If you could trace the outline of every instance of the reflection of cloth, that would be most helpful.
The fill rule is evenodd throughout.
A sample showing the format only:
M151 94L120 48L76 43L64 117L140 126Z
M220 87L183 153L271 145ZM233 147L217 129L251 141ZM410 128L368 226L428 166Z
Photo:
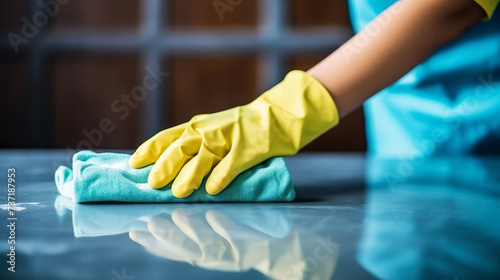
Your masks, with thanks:
M84 237L101 236L121 234L134 230L140 230L147 231L147 224L150 219L161 214L169 215L180 206L175 205L155 204L104 204L100 205L90 204L75 204L68 198L62 196L58 196L55 205L56 209L63 214L64 209L72 210L74 233L76 237ZM286 236L290 230L291 222L293 215L293 211L272 206L266 205L240 205L236 206L229 204L220 204L216 206L209 204L194 204L191 208L197 213L203 213L208 210L215 207L220 210L226 212L233 212L237 208L238 218L240 223L245 226L256 229L269 236L276 238L280 238Z
M417 163L397 160L382 160L372 157L368 162L367 170L368 202L364 226L357 257L361 265L380 279L497 279L500 274L498 263L498 253L500 249L500 225L497 220L500 215L500 182L498 176L500 161L491 159L465 158L429 158Z
M75 154L73 158L73 169L62 166L57 170L55 176L57 188L62 195L73 198L77 202L113 201L132 202L201 202L205 201L218 202L292 201L295 196L290 175L282 158L272 158L242 173L221 193L215 196L208 195L205 191L204 185L205 181L202 182L202 186L189 197L181 199L174 197L170 189L171 184L161 189L152 189L147 183L147 179L152 166L139 169L133 169L128 166L129 154L103 153L99 154L89 151L82 151Z
M500 100L500 13L498 7L490 21L478 23L462 37L444 47L393 84L368 100L364 105L368 148L369 152L379 155L411 155L415 153L430 154L477 153L489 154L494 153L500 154ZM371 0L350 0L350 13L355 31L359 31L396 0L383 1ZM386 14L381 26L373 26L370 33L376 36L385 23L390 23L392 14Z

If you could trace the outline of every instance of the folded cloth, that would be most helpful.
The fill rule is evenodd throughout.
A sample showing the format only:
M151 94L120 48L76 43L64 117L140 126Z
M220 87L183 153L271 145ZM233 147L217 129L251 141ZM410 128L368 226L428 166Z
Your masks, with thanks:
M60 166L55 173L55 179L57 187L61 195L72 198L76 203L89 202L116 201L125 202L256 202L289 201L294 200L295 196L290 174L282 158L271 158L237 176L225 191L215 196L207 194L204 187L205 179L200 188L187 198L177 198L171 193L170 184L161 189L153 189L147 183L148 176L152 165L139 169L129 168L128 161L131 155L119 153L95 153L91 151L80 151L73 156L73 170L64 166Z

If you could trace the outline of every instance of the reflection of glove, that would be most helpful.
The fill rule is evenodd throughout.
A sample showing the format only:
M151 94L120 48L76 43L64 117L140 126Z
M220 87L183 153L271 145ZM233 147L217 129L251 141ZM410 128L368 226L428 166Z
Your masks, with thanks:
M297 228L282 238L275 238L246 225L237 223L228 216L215 209L209 209L204 215L200 215L189 209L176 209L171 216L158 216L148 221L148 228L150 232L138 231L129 231L130 238L143 246L150 252L160 257L189 263L209 270L240 272L255 269L267 276L276 279L329 279L333 274L338 253L337 247L313 233Z
M243 228L226 219L225 216L215 209L208 210L205 215L205 219L188 209L176 209L172 214L171 218L160 216L155 217L148 222L148 228L151 233L138 231L131 231L130 234L131 239L139 243L149 250L151 253L164 258L191 263L204 268L226 271L242 271L250 269L255 260L247 260L240 250L245 251L248 244L240 244L233 247L231 243L234 243L231 237L224 234L227 230L221 225L225 222L228 227L234 231L234 227ZM263 235L252 232L253 236L252 241L264 240ZM255 246L249 249L261 248L262 243ZM252 257L253 253L248 255Z
M213 195L220 193L241 172L273 156L294 154L301 148L338 123L338 114L330 94L316 79L301 71L291 71L283 81L249 104L213 114L199 115L194 117L187 123L162 131L141 145L130 159L130 167L137 168L155 163L148 179L148 184L155 188L160 188L168 184L177 176L172 186L172 193L177 197L186 197L199 187L204 177L214 168L206 183L206 192Z

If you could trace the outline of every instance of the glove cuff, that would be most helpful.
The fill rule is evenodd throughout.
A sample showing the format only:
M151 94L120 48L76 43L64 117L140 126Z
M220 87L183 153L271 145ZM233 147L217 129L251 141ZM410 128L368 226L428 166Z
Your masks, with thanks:
M303 71L295 70L288 73L283 81L263 94L252 103L258 106L267 106L271 116L278 123L273 128L277 125L279 134L284 137L288 137L288 142L292 144L294 152L296 152L303 147L339 123L339 116L336 105L327 89L316 79Z

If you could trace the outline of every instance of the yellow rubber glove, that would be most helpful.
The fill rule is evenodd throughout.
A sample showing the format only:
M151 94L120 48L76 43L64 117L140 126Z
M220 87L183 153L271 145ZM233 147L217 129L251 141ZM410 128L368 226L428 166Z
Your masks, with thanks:
M197 115L188 122L160 132L141 145L131 157L129 163L132 168L139 168L155 163L148 177L148 184L154 188L162 188L173 180L172 191L173 195L180 198L187 197L199 187L204 177L212 171L205 185L206 192L212 195L220 193L240 173L271 157L291 155L337 124L339 117L336 107L328 91L316 79L302 71L295 70L289 73L282 82L266 92L249 104L213 114Z

